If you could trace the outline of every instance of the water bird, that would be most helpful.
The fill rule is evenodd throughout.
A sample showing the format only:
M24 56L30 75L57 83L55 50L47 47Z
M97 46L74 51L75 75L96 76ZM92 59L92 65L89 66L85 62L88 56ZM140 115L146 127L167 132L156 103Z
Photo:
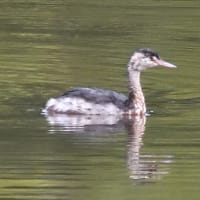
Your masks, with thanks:
M146 107L145 100L140 81L141 72L147 69L160 66L170 68L176 68L176 66L162 59L158 54L158 53L148 48L142 48L135 51L131 57L129 61L127 66L128 76L128 86L129 92L128 97L123 94L110 90L105 89L93 88L82 88L80 87L69 90L59 97L51 98L47 101L46 106L43 110L43 113L47 115L52 114L82 115L113 115L144 116L146 113Z

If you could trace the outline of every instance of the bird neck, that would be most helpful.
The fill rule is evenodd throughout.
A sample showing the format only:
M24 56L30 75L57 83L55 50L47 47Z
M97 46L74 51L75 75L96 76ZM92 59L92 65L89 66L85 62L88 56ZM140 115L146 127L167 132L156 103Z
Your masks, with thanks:
M137 115L144 115L146 113L146 109L145 100L141 85L140 80L140 71L132 70L128 72L129 78L129 97L128 101L129 105L129 112L130 110L132 114Z

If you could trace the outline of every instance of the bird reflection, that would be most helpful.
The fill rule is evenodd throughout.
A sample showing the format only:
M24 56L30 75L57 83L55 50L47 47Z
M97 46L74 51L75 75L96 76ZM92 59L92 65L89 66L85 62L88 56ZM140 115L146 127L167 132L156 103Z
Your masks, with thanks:
M104 116L100 115L70 115L53 113L51 114L46 115L46 119L51 126L51 127L49 131L53 133L58 131L60 129L66 133L69 132L88 133L102 133L106 132L106 133L110 132L114 133L120 130L124 130L124 122L122 118L119 117L121 116L115 115Z
M143 137L145 132L146 116L137 116L129 118L116 116L112 115L111 116L93 115L88 116L84 115L76 115L54 114L46 115L46 119L50 125L50 132L55 133L59 130L66 132L64 133L70 132L87 133L92 133L93 135L99 133L116 133L125 130L128 132L127 153L127 166L129 174L129 178L135 180L153 180L160 179L164 175L168 173L168 166L172 161L173 157L169 155L165 155L159 156L141 153L141 147L144 146L143 141Z
M155 155L146 154L146 155L141 153L141 148L143 145L143 141L142 141L145 131L146 117L135 117L132 123L128 123L127 131L128 131L127 160L127 164L129 172L129 176L131 179L140 180L149 179L153 180L161 178L164 175L168 173L167 164L170 164L172 161L172 156L168 155L157 156Z

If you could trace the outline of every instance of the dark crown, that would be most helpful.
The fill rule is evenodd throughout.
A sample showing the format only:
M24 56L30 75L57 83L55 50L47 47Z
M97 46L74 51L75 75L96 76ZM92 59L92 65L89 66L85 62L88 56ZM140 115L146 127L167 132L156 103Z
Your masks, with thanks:
M157 52L155 52L152 50L148 48L140 48L142 49L138 49L137 52L144 54L146 57L150 57L151 58L155 57L159 59L160 58Z

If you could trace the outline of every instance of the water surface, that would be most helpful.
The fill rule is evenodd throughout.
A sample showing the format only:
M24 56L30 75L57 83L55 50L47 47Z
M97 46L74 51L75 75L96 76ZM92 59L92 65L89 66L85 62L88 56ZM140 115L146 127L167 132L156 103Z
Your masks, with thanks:
M1 71L0 78L0 161L0 199L94 199L128 199L166 200L173 199L199 199L200 172L199 123L200 106L199 101L200 51L199 46L200 36L199 20L200 14L198 1L128 1L109 0L98 2L87 0L83 2L76 0L72 1L30 0L32 1L18 0L11 1L3 0L0 4L0 67ZM72 126L70 130L65 123L51 123L41 114L41 110L48 98L61 94L67 89L78 86L89 86L113 89L127 94L126 65L129 57L134 50L141 47L149 47L159 51L162 57L178 66L177 70L158 69L147 71L141 76L147 103L148 109L153 111L152 115L140 123L130 124L121 122L113 126L81 126L85 119L70 119L71 124L79 122L80 127ZM112 123L113 118L105 120Z

